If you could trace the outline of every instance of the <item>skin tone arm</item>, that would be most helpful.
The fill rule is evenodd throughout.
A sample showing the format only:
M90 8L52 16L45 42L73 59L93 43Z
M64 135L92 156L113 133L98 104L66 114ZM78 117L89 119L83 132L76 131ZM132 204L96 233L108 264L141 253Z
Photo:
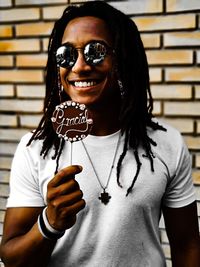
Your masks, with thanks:
M186 207L180 208L175 208L163 207L163 213L165 221L166 229L171 249L172 267L200 267L200 241L197 215L197 211L196 202L194 202Z
M42 267L46 267L56 242L55 240L48 240L42 236L38 229L37 220L38 216L42 211L44 207L34 208L36 207L29 208L25 208L10 208L7 210L4 224L4 232L1 247L1 257L6 267L36 267L34 266ZM76 180L74 179L76 174L80 173L82 169L80 166L71 166L65 168L58 172L55 176L49 183L47 189L47 217L50 224L57 230L65 230L70 228L75 224L77 213L85 207L85 202L82 197L83 195Z
M38 229L36 221L38 216L41 212L43 208L9 208L6 213L5 221L4 226L4 233L2 241L1 250L1 257L6 267L23 266L43 266L47 265L47 263L54 247L56 241L51 241L43 238Z

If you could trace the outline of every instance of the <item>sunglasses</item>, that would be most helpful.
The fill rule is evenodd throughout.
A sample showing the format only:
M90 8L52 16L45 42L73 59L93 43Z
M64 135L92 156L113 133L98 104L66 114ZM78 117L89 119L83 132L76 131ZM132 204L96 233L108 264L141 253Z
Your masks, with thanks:
M57 66L65 68L68 68L73 67L77 60L78 56L78 50L82 50L85 61L88 65L95 66L103 62L106 56L112 52L113 52L112 48L107 45L106 43L98 41L93 41L88 43L82 48L76 48L72 45L68 43L63 44L63 45L58 48L56 54L56 58Z

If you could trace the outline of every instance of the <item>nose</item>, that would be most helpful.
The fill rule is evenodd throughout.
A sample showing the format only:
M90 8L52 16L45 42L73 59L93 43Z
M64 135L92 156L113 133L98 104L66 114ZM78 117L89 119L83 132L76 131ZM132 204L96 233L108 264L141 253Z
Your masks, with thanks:
M87 63L84 58L82 51L79 50L78 52L78 56L76 61L72 68L72 71L76 73L86 72L91 71L91 66L88 64Z

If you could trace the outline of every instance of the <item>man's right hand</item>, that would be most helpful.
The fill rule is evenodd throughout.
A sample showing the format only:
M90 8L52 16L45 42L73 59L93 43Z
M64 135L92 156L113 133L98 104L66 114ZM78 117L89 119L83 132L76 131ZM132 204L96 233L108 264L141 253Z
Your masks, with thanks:
M76 214L85 207L85 202L83 198L83 194L81 190L78 183L75 179L75 175L82 171L82 167L77 165L73 165L63 169L58 172L52 180L48 183L47 190L47 216L49 223L54 229L62 231L71 228L75 224L76 220Z

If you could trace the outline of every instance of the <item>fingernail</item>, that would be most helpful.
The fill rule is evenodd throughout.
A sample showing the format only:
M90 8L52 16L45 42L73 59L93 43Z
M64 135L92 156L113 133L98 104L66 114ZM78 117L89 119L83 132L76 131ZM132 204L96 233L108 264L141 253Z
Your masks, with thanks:
M83 169L83 167L81 165L77 165L77 166L81 172Z

